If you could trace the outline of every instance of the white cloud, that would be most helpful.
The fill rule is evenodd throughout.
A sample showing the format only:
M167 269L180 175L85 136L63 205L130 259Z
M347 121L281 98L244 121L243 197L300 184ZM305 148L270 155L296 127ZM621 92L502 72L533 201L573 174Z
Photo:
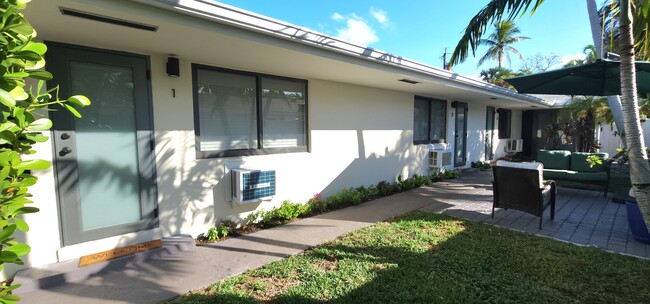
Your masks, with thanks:
M344 19L343 15L339 14L341 13L336 12L332 14L331 19L336 21L340 21Z
M389 19L386 11L380 9L376 9L373 7L370 8L370 13L381 26L385 28L389 26Z
M356 15L355 13L350 16L345 18L346 23L346 27L338 29L336 36L341 39L359 45L366 46L372 43L380 41L378 37L375 30L362 18Z
M585 58L585 54L583 53L577 53L579 54L575 54L567 55L563 56L560 60L562 65L564 65L568 63L573 60L584 60Z

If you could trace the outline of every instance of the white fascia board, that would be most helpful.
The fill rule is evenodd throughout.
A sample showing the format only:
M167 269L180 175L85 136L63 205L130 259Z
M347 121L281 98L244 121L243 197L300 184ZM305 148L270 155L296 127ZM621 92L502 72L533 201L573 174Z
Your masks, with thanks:
M497 97L518 102L530 103L549 107L553 106L554 102L526 94L519 94L514 91L461 75L375 49L358 45L321 33L268 17L210 0L131 0L131 1L157 7L191 16L209 20L215 22L273 36L308 45L329 51L336 52L422 74L424 79L433 77L435 82L463 90L474 90Z

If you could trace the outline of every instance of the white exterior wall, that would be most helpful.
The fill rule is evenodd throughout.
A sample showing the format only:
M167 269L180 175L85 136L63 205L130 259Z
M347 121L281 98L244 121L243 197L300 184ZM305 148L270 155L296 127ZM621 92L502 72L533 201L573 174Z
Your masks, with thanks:
M511 113L511 134L510 138L502 139L498 139L498 131L499 113L496 114L495 124L494 147L494 160L495 160L507 154L505 150L507 143L509 139L522 139L522 128L523 110L515 110L513 109Z
M156 147L157 182L160 224L158 228L62 247L53 170L38 172L40 181L32 190L41 212L25 216L32 228L26 235L26 242L32 246L32 252L26 260L26 265L37 266L73 259L80 256L148 240L179 234L189 234L196 236L223 219L241 220L252 211L271 208L287 200L304 203L317 192L326 196L339 192L342 188L374 184L382 180L394 181L398 175L428 174L427 145L412 145L413 109L413 94L311 79L308 88L308 105L310 140L310 152L241 157L206 159L196 159L192 94L191 60L181 58L181 78L169 78L164 71L166 57L149 54L151 58L153 113ZM274 169L277 173L277 193L273 200L255 204L237 205L227 201L225 189L230 185L226 173L228 168L240 166L262 169ZM471 161L485 160L484 150L485 118L486 105L478 102L468 102L468 114L467 167ZM449 150L453 151L455 109L448 100L447 113L447 139ZM520 138L521 112L512 110L512 138ZM49 142L38 146L38 157L52 160L52 146ZM495 157L503 155L505 140L499 140L495 130ZM172 97L172 89L176 90L176 98ZM15 271L9 267L8 273Z
M598 134L598 139L601 146L600 152L604 152L609 153L610 157L616 155L618 152L615 150L622 147L622 143L619 134L615 135L614 134L617 130L615 125L610 126L605 124L601 124ZM645 145L650 147L650 120L645 120L647 121L641 123L642 130L644 138Z
M26 242L33 248L26 260L27 265L36 266L54 263L113 248L176 234L189 234L197 236L222 219L242 219L250 212L261 209L269 209L287 199L293 202L304 202L317 192L327 196L347 187L374 184L382 180L394 181L398 175L428 174L426 145L413 146L412 140L414 94L309 79L308 111L311 148L309 153L291 153L229 158L197 159L195 153L191 68L191 60L181 59L181 78L169 78L164 71L166 56L151 55L153 113L156 147L157 183L160 223L159 228L63 247L61 243L54 175L52 170L37 172L39 183L31 189L41 212L25 216L32 228L26 235ZM277 170L277 194L272 201L243 205L233 205L226 201L225 189L229 184L229 179L224 178L227 167L241 165L253 168ZM52 160L52 143L38 145L38 158ZM172 97L172 89L176 90L176 98Z
M374 184L383 180L394 181L398 175L428 174L427 145L412 145L413 111L414 95L410 93L339 83L308 78L308 118L310 141L310 152L241 157L206 159L196 159L192 91L191 64L195 63L235 69L252 56L244 54L235 60L198 52L190 58L180 58L181 67L179 79L168 77L165 71L167 54L143 51L135 42L131 47L117 50L150 56L151 63L152 103L153 123L155 133L159 224L158 228L62 247L56 185L53 170L38 171L39 183L31 189L40 212L24 216L31 227L29 233L17 235L32 247L32 252L25 260L27 266L38 266L74 259L81 256L176 234L189 234L197 236L222 219L239 219L256 210L269 209L287 199L296 202L306 202L313 194L322 193L326 196L339 192L342 188ZM261 203L234 206L226 200L225 189L229 186L227 168L239 166L262 169L275 169L277 173L277 193L274 200ZM471 161L484 160L485 104L475 100L458 100L468 103L467 167ZM454 150L454 109L447 100L447 138L449 152ZM99 35L88 42L71 40L76 36L54 40L100 47L112 46L111 40ZM521 138L521 111L512 110L512 138ZM52 143L36 145L38 158L53 161ZM495 129L494 142L495 158L504 155L505 140L499 140ZM276 48L274 57L290 62L287 49ZM274 73L271 69L243 70L300 78L299 74ZM15 265L6 265L4 274L11 275L16 270ZM242 52L250 52L258 56L254 48L242 47ZM426 96L437 98L434 93ZM174 89L176 97L171 96Z

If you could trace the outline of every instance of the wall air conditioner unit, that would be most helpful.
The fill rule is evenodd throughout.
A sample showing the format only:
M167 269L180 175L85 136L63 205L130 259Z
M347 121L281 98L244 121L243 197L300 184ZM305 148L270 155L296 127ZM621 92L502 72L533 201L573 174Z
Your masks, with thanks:
M232 200L237 203L242 204L252 203L272 199L276 193L276 174L275 170L262 171L260 170L238 169L231 169L231 176L232 180L231 185Z
M447 150L447 143L438 143L434 144L428 144L429 158L429 168L443 168L451 165L452 153Z
M445 151L441 150L434 150L429 152L429 167L432 168L441 168L452 165L451 164L452 152Z
M511 153L518 152L522 152L523 150L523 139L512 139L507 141L506 150L506 152L513 152Z

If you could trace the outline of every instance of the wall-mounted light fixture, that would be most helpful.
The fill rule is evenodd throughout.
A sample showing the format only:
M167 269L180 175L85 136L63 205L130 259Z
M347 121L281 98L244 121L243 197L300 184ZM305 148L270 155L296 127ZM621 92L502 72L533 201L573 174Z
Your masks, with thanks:
M174 57L168 57L168 59L166 67L166 71L169 77L178 77L180 76L179 59Z

